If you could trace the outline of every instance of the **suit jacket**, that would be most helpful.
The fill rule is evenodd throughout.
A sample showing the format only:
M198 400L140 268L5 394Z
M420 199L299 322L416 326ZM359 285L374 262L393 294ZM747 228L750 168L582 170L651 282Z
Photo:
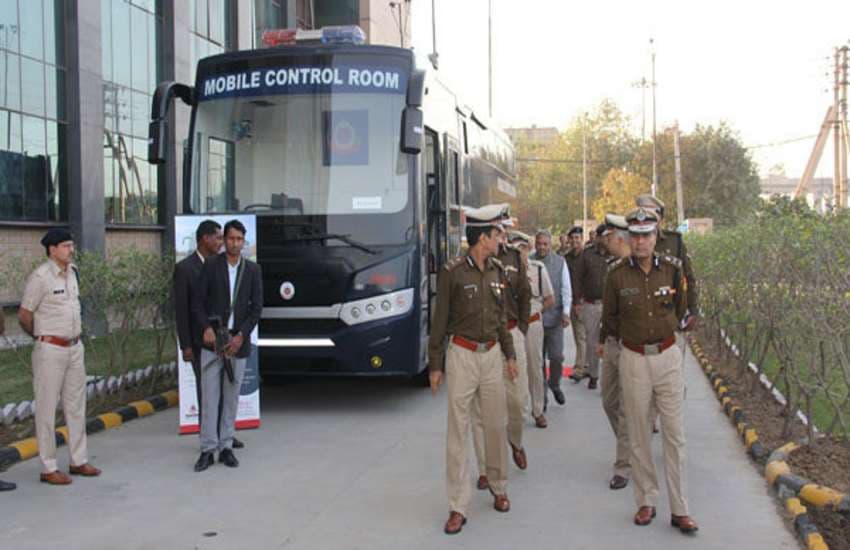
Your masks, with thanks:
M204 263L195 251L175 265L173 280L173 297L175 308L175 319L180 350L190 347L196 352L200 349L202 341L202 330L196 321L191 308L194 288L199 284Z
M197 325L201 327L201 333L211 326L209 316L219 316L222 323L227 323L231 303L228 266L225 252L216 256L208 258L203 267L199 284L195 288L192 310ZM260 266L242 257L244 267L240 267L242 280L239 286L233 309L234 319L234 329L240 332L244 340L242 346L236 354L237 358L247 358L251 351L250 335L259 321L262 312L263 302L262 276Z

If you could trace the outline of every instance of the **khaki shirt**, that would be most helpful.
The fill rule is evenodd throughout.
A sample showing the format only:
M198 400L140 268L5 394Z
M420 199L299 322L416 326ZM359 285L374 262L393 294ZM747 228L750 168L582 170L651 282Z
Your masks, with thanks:
M604 343L607 336L616 335L625 342L637 345L654 344L673 336L687 308L684 282L681 272L681 262L674 257L653 255L651 270L646 275L633 258L625 258L613 263L607 276L604 294L602 318L599 343Z
M586 248L575 263L576 267L575 280L573 290L574 304L582 300L595 301L602 300L605 276L608 270L608 261L609 255L598 246L594 245Z
M72 265L63 272L54 261L48 260L40 266L29 276L20 306L34 313L34 336L55 336L67 339L78 337L81 332L81 311L78 282L74 271L76 267Z
M520 253L516 248L509 246L501 246L499 253L496 257L504 268L503 273L507 287L505 295L505 308L508 321L516 321L524 335L527 331L531 305L531 290L527 270L527 265L523 261Z
M531 315L542 312L544 299L547 297L554 297L554 291L548 271L542 262L535 260L529 260L528 271L528 276L532 294L531 307Z
M691 261L686 248L682 234L674 231L663 230L659 229L655 250L661 256L667 255L679 259L682 264L684 278L686 277L688 309L694 315L698 315L698 297L697 282L692 267Z
M506 285L503 279L500 262L489 257L482 272L469 255L463 255L449 262L438 276L438 288L429 339L429 370L442 370L447 336L456 335L480 343L498 340L505 358L512 359L516 357L512 338L506 326L505 301Z

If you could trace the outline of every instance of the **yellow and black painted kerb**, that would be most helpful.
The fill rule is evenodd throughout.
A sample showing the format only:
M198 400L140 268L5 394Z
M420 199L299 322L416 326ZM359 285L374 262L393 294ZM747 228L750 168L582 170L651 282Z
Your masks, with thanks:
M765 465L764 474L769 485L776 488L794 522L795 530L806 546L807 550L828 550L828 546L807 513L806 507L801 503L801 499L815 506L836 511L846 515L850 514L850 497L827 488L818 486L801 477L792 474L786 461L789 454L799 447L798 443L791 442L771 452L760 443L754 427L749 424L743 410L734 401L722 378L711 365L706 355L693 337L691 343L694 353L712 385L724 411L736 427L746 446L748 454L758 463Z
M177 404L179 400L177 391L173 390L130 403L111 412L101 414L86 420L86 434L91 434L115 427L134 419L152 414L157 411L164 410ZM0 447L0 470L5 469L16 463L33 457L38 454L37 439L33 437L16 442L4 447ZM57 445L65 445L69 438L67 426L57 428L55 433Z

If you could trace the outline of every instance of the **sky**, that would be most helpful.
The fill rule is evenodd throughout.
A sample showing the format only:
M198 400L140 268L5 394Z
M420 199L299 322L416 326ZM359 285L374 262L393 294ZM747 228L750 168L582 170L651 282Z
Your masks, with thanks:
M850 43L850 0L771 1L751 0L594 0L493 0L493 119L503 127L554 126L563 129L575 117L611 97L632 120L635 131L641 133L642 90L631 85L643 77L651 82L650 37L655 41L657 128L673 125L676 120L685 133L698 124L728 123L751 150L762 175L776 165L783 165L788 176L799 177L804 169L824 117L833 100L833 48ZM440 75L475 111L488 112L488 4L487 0L434 0ZM414 49L422 56L432 52L432 0L412 0L411 28ZM815 176L832 177L832 148L830 141ZM645 95L647 136L651 131L651 90ZM763 146L800 138L806 138L788 144Z

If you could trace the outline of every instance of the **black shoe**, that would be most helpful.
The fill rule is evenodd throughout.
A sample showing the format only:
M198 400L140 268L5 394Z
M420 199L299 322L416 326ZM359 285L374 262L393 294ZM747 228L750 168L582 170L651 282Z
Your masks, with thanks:
M194 466L194 472L201 472L205 470L214 464L214 456L213 452L207 451L201 453L201 454Z
M0 492L5 491L11 491L16 489L16 484L11 482L8 482L0 480Z
M241 441L234 437L233 439L232 446L233 449L241 449L245 447L245 444Z
M232 450L230 449L223 449L219 455L218 461L228 467L235 468L239 466L239 463Z
M565 403L565 398L564 394L560 388L551 388L551 390L554 396L556 402L560 405L564 405Z
M589 390L593 390L597 389L597 378L590 377L589 376L590 380L587 387Z

